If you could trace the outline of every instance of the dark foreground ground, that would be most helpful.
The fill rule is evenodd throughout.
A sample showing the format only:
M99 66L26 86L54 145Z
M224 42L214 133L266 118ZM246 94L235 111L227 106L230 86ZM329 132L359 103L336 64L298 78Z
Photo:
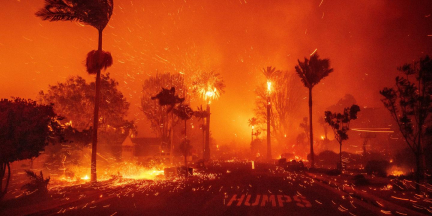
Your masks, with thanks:
M385 214L406 215L402 212L391 212L360 200L316 180L302 172L288 172L269 164L255 164L255 169L251 169L250 162L215 162L193 176L186 181L182 179L161 180L157 181L143 180L114 179L109 181L101 182L96 185L84 184L65 187L52 187L47 197L30 196L7 200L0 205L0 215L303 215L381 215Z

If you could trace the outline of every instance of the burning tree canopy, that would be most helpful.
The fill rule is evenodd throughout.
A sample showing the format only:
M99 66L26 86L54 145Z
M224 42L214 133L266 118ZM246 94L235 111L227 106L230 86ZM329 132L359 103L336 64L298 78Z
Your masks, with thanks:
M225 86L224 82L219 73L217 73L214 71L210 71L208 72L202 72L196 75L192 83L193 87L193 91L201 98L208 103L211 103L211 100L217 99L223 92L224 94Z
M294 130L293 124L296 120L296 115L300 109L299 101L306 96L305 92L301 89L301 84L298 79L294 74L287 71L281 71L277 76L273 76L272 81L273 93L269 96L272 104L271 109L271 125L272 135L281 145L288 136L288 140L293 139L294 134L292 134ZM262 123L266 122L267 90L266 86L262 84L255 89L256 98L254 111L258 122Z
M0 102L0 149L1 147L0 156L0 199L6 194L10 176L10 163L19 160L29 159L38 156L43 149L51 142L56 142L63 141L63 136L62 127L58 121L62 119L54 112L52 105L38 105L35 101L16 98L14 100L2 99ZM6 170L8 170L6 184L4 189L2 185Z

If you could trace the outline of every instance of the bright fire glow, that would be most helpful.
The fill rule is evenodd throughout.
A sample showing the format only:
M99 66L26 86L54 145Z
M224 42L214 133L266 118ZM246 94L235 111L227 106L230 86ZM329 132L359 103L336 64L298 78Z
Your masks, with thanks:
M216 88L211 88L205 89L207 88L203 88L199 90L199 92L202 97L206 102L207 100L209 105L213 99L214 100L218 98L220 94Z
M388 175L399 176L404 175L408 172L404 171L404 169L403 168L396 166L392 166L391 168L387 170Z
M84 180L88 180L91 179L87 176L89 175L86 175L82 178L80 179Z
M321 140L324 140L325 138L325 136L321 136Z
M271 91L271 85L272 85L271 81L267 81L267 89L270 94Z

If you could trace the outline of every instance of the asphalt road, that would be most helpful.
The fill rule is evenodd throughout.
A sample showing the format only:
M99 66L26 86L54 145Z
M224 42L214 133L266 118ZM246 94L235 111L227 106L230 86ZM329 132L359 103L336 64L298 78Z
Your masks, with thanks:
M40 210L34 209L32 215L173 215L303 215L374 215L381 214L377 208L351 197L321 183L317 182L300 172L288 172L276 169L274 165L256 164L256 169L252 170L250 164L234 162L217 164L203 172L197 177L190 178L186 183L182 180L164 181L157 182L147 181L120 182L113 185L101 185L96 188L76 187L62 190L63 197L58 195L59 199L63 199L63 204L54 206L39 206Z

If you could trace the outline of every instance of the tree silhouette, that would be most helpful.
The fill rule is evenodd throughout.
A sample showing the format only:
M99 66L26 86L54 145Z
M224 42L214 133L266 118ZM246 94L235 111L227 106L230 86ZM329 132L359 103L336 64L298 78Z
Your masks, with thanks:
M158 100L158 102L159 106L163 107L164 106L168 106L167 113L171 113L171 119L170 124L171 122L170 131L170 138L171 136L170 148L171 164L173 161L173 154L174 146L173 137L174 119L173 112L171 112L176 105L176 104L184 102L184 98L180 98L176 95L175 94L175 87L171 87L169 90L164 88L155 96L151 97L152 100Z
M330 74L334 70L330 66L329 59L320 59L317 53L315 53L309 59L305 58L304 63L298 60L298 64L295 68L297 73L301 79L305 87L307 87L309 91L309 107L310 143L311 167L314 168L314 162L313 139L313 135L312 112L312 91L313 87L317 84L324 78Z
M102 33L108 23L113 12L113 0L45 0L45 7L36 12L36 16L40 17L44 20L55 21L77 21L92 26L98 30L98 49L90 52L87 57L86 63L87 71L91 74L96 74L96 88L94 114L92 147L91 168L91 182L97 182L96 167L97 138L98 122L99 116L98 118L100 91L100 69L109 67L112 63L112 58L110 53L102 50Z
M65 117L62 121L63 124L67 123L79 131L90 129L92 125L94 114L92 109L95 103L95 82L88 82L83 78L79 76L73 76L62 82L58 82L57 84L48 86L48 90L39 92L38 102L45 104L53 104L54 111L59 115ZM118 88L119 83L115 80L111 78L110 73L101 75L101 95L99 115L99 130L105 131L112 127L117 129L120 131L130 129L128 128L134 123L126 120L130 104L126 99L122 92Z
M266 105L267 115L266 113L267 133L267 159L271 159L272 158L271 149L271 126L270 128L271 122L271 96L270 98L272 88L272 84L273 78L279 74L280 72L278 69L276 72L276 68L270 66L268 67L263 69L262 71L267 80L267 86L266 97L267 101Z
M95 102L95 82L88 82L80 76L73 76L64 81L48 87L48 90L39 92L39 102L45 104L53 104L54 111L59 115L65 118L60 122L66 126L65 131L65 137L70 143L70 145L54 146L50 148L54 162L63 162L63 157L67 157L66 163L73 163L75 158L79 158L70 154L92 142L92 126L94 114L93 110ZM130 105L122 93L118 88L119 83L110 77L109 73L105 74L101 74L101 98L100 102L98 139L99 143L103 144L107 147L112 148L116 145L121 144L127 135L129 130L135 131L134 122L126 120L128 110ZM81 163L83 161L75 161Z
M251 128L252 129L251 136L251 142L253 142L254 131L253 133L254 128L258 123L258 122L257 118L254 117L248 120L248 124Z
M162 88L162 91L160 92L155 96L151 97L152 100L158 99L158 102L160 106L169 106L168 110L167 111L169 114L176 104L181 103L186 99L184 98L180 98L176 95L175 94L175 87L171 87L171 89L167 90L169 89Z
M385 88L379 92L384 97L382 101L387 109L390 111L391 115L396 122L405 141L414 154L416 159L416 190L420 190L419 184L424 171L423 163L424 149L426 130L424 130L426 123L429 119L429 115L432 111L432 101L431 97L432 93L432 59L428 56L425 57L410 64L405 64L397 69L405 75L396 77L396 86L393 88Z
M150 99L160 93L161 88L170 89L174 87L178 95L184 95L185 88L184 86L183 77L179 74L161 73L157 73L157 74L146 79L143 84L142 91L141 105L141 109L147 119L150 123L150 126L154 133L163 140L166 140L170 135L170 121L169 110L170 106L160 106L159 101ZM174 122L175 125L178 122Z
M213 70L209 72L202 72L197 75L194 79L192 83L193 87L193 92L199 95L207 104L206 110L208 115L206 118L205 130L206 128L205 146L204 150L203 159L208 160L210 159L210 113L211 115L210 109L210 105L211 101L218 98L224 91L225 86L224 82L219 73L215 73Z
M180 104L173 110L174 114L184 121L185 132L185 136L179 147L179 148L181 152L184 157L184 159L186 170L186 179L188 176L188 167L187 158L190 154L192 147L190 143L190 141L187 137L187 120L191 119L193 116L194 112L190 107L189 105L185 104Z
M10 163L20 160L30 159L39 155L49 143L60 142L64 142L63 129L59 122L62 118L55 114L52 105L38 105L35 101L16 98L13 100L4 99L0 100L0 182L0 200L3 198L7 191L10 178ZM5 177L6 184L3 188L3 181Z
M359 106L357 105L353 105L350 107L344 108L344 112L342 113L333 113L330 111L325 111L325 120L333 130L336 139L340 145L340 162L338 168L340 170L342 170L343 166L342 165L342 143L343 141L348 139L348 137L347 133L349 130L350 121L353 120L357 119L357 114L360 110Z
M324 118L321 115L318 119L318 123L323 127L324 131L324 140L327 141L328 139L328 130L327 125Z
M293 123L297 117L296 113L300 110L299 101L306 96L306 91L302 90L302 85L298 77L293 73L286 71L281 71L277 76L273 76L272 83L272 92L270 96L271 105L271 111L270 122L272 139L273 138L277 139L278 143L282 143L288 139L292 138L291 136L294 130ZM256 98L254 111L255 115L259 122L266 122L267 114L267 88L261 83L255 90Z
M197 110L193 112L195 113L193 115L199 119L197 120L202 120L208 118L210 114L210 113L203 109L202 105L198 107L197 106ZM207 131L206 127L207 127L204 123L200 125L200 129L202 130L202 137L203 153L204 154L205 147L205 131ZM205 156L203 155L203 157Z

